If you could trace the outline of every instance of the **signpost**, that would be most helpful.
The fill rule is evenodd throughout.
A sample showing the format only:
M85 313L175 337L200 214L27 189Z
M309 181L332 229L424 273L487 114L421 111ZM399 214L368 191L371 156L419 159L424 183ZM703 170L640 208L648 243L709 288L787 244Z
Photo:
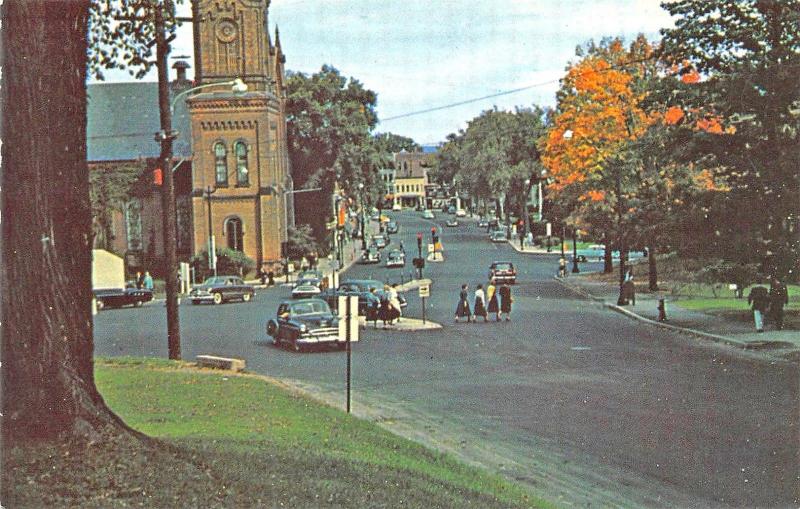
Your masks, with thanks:
M338 303L339 329L339 339L343 334L346 339L346 412L351 413L351 343L359 341L358 312L358 296L354 295L348 296L338 296Z
M418 294L421 299L422 303L422 321L424 325L426 322L426 298L430 296L430 284L422 285L418 288Z

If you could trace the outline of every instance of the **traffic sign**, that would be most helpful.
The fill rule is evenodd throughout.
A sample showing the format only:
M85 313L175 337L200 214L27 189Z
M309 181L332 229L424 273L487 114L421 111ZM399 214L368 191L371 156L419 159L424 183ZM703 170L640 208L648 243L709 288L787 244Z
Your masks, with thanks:
M428 244L427 247L427 252L429 253L433 253L435 248L434 244Z
M419 287L418 286L419 297L429 297L430 295L430 286L428 285L423 285Z

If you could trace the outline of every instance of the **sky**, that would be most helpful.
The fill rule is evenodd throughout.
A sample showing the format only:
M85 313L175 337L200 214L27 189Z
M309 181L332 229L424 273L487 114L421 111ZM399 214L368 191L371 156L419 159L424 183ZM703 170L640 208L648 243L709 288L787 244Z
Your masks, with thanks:
M559 78L563 76L566 65L575 58L575 48L592 39L597 41L606 36L621 36L628 42L641 32L651 39L658 39L660 28L673 26L671 18L659 5L660 0L272 0L268 14L271 31L278 25L287 70L314 73L324 64L334 65L344 76L353 77L378 94L378 114L381 121L376 130L408 136L422 144L435 144L445 140L447 135L466 128L467 122L487 109L511 110L516 106L553 106ZM193 55L191 28L187 23L173 43L172 55ZM408 114L520 88L526 90L417 115ZM126 72L107 72L106 81L132 81ZM154 71L144 80L155 81ZM185 16L190 9L184 5Z

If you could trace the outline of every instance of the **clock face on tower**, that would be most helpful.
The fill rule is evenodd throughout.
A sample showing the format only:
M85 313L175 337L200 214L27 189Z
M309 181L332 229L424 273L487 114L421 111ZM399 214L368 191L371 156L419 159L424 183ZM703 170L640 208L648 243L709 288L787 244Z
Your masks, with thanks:
M232 42L236 39L238 31L238 27L235 21L227 18L223 18L216 23L215 29L217 38L224 43L228 43Z

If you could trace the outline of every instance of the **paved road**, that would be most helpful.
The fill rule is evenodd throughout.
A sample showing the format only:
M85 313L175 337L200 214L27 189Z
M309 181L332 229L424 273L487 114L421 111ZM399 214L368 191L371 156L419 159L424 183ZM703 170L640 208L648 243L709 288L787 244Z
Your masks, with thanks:
M424 274L435 282L427 315L445 326L442 331L403 334L368 330L354 350L354 409L399 432L443 448L532 485L564 505L676 507L797 507L800 496L799 410L800 380L796 364L778 362L634 322L573 294L552 280L557 257L520 255L506 245L492 245L470 219L458 228L440 228L447 262L427 266ZM201 353L215 353L245 357L250 370L289 380L336 404L342 403L344 356L338 352L296 354L268 346L263 329L277 302L288 295L287 288L262 291L253 303L181 307L184 358ZM95 318L97 355L166 355L164 308L156 304L143 309L106 310ZM454 324L452 317L461 283L483 283L491 260L511 260L520 268L512 322ZM402 213L400 235L408 251L416 250L415 232L429 232L431 224L410 213ZM400 271L358 265L347 274L352 277L383 276L398 281ZM409 312L419 317L419 300L410 295Z

